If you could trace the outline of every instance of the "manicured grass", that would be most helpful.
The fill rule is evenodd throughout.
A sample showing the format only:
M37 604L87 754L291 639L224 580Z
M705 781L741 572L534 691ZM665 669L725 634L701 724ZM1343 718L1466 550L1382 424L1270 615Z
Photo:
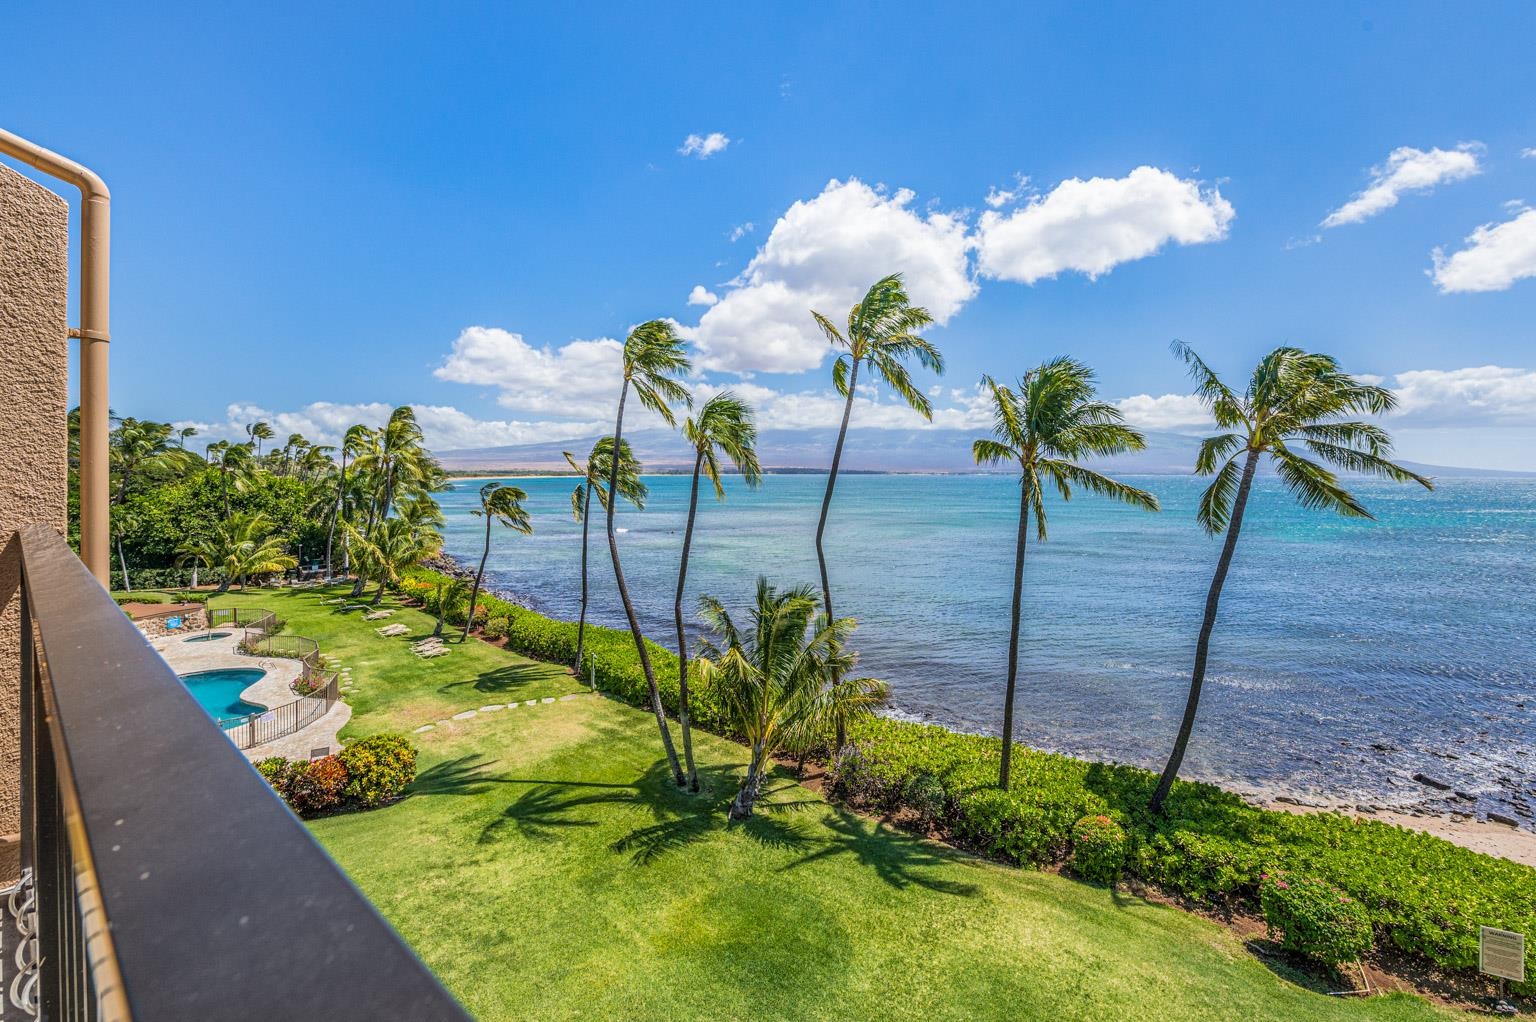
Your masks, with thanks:
M323 655L350 668L353 688L345 696L355 713L342 734L344 741L383 730L408 730L482 705L558 695L583 690L563 667L532 661L476 640L460 645L454 628L444 629L450 654L425 661L411 652L410 643L431 634L435 621L428 613L401 606L399 598L387 595L380 606L396 611L388 620L362 621L363 611L340 612L340 606L322 601L349 593L350 585L310 590L262 589L222 594L210 600L210 607L247 606L269 609L287 622L286 632L316 639ZM400 638L381 638L375 629L395 622L409 626L411 635Z
M697 797L678 792L667 779L652 718L645 712L593 695L446 722L419 736L421 773L408 798L391 807L314 821L312 831L453 992L481 1019L1114 1019L1435 1020L1454 1016L1413 997L1331 999L1265 967L1228 931L1191 914L1057 876L986 863L827 805L781 773L771 779L759 818L727 827L723 812L744 767L744 749L710 735L695 734L707 792ZM419 662L403 642L378 639L371 624L320 602L328 593L256 591L217 600L269 607L353 668L356 734L410 727L479 705L582 691L563 670L473 642L436 661ZM430 617L402 609L390 619L430 632Z

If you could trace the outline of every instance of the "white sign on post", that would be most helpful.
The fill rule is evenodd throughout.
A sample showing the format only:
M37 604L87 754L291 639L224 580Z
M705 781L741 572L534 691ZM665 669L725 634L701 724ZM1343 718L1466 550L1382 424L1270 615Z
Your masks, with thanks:
M1517 982L1523 982L1525 978L1525 937L1520 933L1482 926L1480 930L1480 942L1479 967L1482 973Z

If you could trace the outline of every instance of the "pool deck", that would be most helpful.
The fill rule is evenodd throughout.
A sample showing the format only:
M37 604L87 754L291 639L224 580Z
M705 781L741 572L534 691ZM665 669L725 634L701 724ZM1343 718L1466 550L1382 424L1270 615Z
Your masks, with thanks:
M227 638L196 642L185 641L198 632L169 635L151 640L151 645L178 675L201 671L235 668L260 668L267 673L240 694L240 699L268 708L278 706L296 699L291 687L300 674L300 662L294 659L250 656L238 653L235 648L243 632L234 629ZM339 699L326 714L292 734L242 751L253 762L272 756L307 759L311 751L324 747L335 753L342 747L336 735L351 717L351 707Z

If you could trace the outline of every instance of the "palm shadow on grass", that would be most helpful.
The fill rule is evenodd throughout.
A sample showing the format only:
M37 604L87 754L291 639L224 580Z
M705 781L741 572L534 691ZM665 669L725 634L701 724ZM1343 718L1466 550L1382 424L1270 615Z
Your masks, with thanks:
M449 683L439 687L438 692L446 694L457 688L471 686L475 691L490 694L506 694L519 691L538 681L547 679L551 676L547 665L530 663L526 664L511 664L490 670L468 679Z
M655 763L635 785L621 785L533 780L511 780L507 783L532 784L481 831L480 843L492 843L508 828L531 840L550 840L562 831L593 826L601 822L591 810L604 807L648 814L653 822L635 828L609 844L613 852L627 854L633 864L643 866L723 832L734 831L770 848L791 849L806 847L811 841L802 828L783 816L806 806L822 805L817 799L775 798L780 794L802 791L793 783L766 787L758 803L759 813L744 821L728 821L727 815L739 778L739 767L709 766L700 768L701 792L697 795L677 790L665 760Z
M834 807L825 827L834 835L818 849L782 868L787 871L840 855L853 855L861 865L871 869L889 886L900 889L916 886L940 893L972 898L980 894L978 885L931 875L935 870L956 868L956 857L921 839Z
M407 796L454 795L477 795L490 791L493 784L512 783L506 778L489 773L487 769L499 762L476 754L468 754L454 759L439 762L420 772L407 790Z

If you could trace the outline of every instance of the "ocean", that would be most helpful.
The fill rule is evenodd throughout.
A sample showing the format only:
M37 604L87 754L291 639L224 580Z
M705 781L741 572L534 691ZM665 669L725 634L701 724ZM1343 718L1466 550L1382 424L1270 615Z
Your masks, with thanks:
M1377 520L1353 521L1300 508L1275 478L1258 479L1218 618L1201 710L1182 775L1257 793L1285 792L1436 812L1457 805L1411 778L1421 771L1478 797L1478 805L1532 820L1536 781L1536 479L1443 479L1435 490L1372 481L1351 483ZM1122 477L1159 495L1162 513L1147 513L1087 495L1048 500L1049 540L1029 544L1017 708L1019 742L1097 760L1161 767L1182 711L1202 604L1220 542L1202 533L1193 516L1204 481L1186 476ZM894 715L994 735L1000 728L1018 485L1009 477L977 475L845 475L840 478L826 537L836 611L856 617L861 672L888 681ZM779 585L818 582L813 536L824 475L770 475L755 492L729 476L723 504L704 485L691 559L687 608L704 592L744 609L759 574ZM578 612L580 532L568 509L575 478L521 478L536 531L530 538L495 529L486 583L549 615L574 620ZM685 476L653 476L646 510L618 512L620 555L649 638L675 645L671 610L689 487ZM480 555L484 525L470 514L481 482L462 480L442 496L447 552L472 567ZM593 522L591 622L624 627L600 519Z

